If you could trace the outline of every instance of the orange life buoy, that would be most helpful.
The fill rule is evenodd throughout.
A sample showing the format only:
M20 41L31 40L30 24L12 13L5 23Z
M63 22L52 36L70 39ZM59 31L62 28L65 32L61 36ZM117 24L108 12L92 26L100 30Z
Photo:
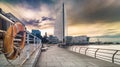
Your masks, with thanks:
M3 45L4 49L5 55L6 58L11 60L16 59L19 54L20 51L19 50L23 49L24 47L25 42L26 38L25 25L24 27L21 23L17 22L15 24L10 26L8 29L6 35L5 33L4 43L4 47ZM16 48L15 44L14 46L14 40L18 33L19 33L22 32L22 36L21 41L19 45L19 49L20 48L18 51L18 48Z

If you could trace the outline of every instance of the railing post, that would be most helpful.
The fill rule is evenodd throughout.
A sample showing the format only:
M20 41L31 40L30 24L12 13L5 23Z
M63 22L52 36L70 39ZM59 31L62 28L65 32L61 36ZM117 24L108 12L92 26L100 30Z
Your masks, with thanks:
M39 43L41 46L41 40L39 38Z
M35 35L34 37L34 51L35 49Z
M39 46L39 38L37 38L37 47L38 45L37 49Z
M28 59L30 55L29 52L30 48L29 44L30 46L29 39L29 33L27 33L27 45L28 47L26 51L27 51L27 59Z
M75 47L75 53L77 48L78 47Z
M80 52L80 51L82 47L79 48L79 54Z
M85 52L85 56L86 55L88 48L86 48Z
M39 38L37 38L37 49L39 46Z
M41 39L37 40L39 41L39 44L41 44Z
M74 47L74 45L72 48L72 52Z
M96 58L98 50L100 49L98 48L95 52L94 58L95 57Z
M36 49L38 46L38 38L36 36Z
M119 50L116 50L112 57L112 63L114 63L114 58L116 54L118 51Z
M43 47L42 40L40 38L40 43L42 49Z

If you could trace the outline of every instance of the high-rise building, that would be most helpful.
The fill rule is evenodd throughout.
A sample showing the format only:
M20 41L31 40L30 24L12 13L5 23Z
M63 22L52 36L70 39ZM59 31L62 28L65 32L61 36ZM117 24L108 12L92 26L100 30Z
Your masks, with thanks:
M62 7L59 8L61 9L57 12L57 16L54 28L54 35L60 40L58 41L65 42L65 13L64 4L63 2Z

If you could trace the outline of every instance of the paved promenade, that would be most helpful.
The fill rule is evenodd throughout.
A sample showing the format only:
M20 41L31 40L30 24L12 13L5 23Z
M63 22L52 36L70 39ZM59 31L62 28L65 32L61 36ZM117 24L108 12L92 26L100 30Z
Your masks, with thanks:
M115 64L101 60L90 57L83 55L73 52L67 50L62 48L60 48L56 46L49 46L47 51L43 52L42 53L39 59L38 60L37 65L36 63L36 67L120 67L120 65Z

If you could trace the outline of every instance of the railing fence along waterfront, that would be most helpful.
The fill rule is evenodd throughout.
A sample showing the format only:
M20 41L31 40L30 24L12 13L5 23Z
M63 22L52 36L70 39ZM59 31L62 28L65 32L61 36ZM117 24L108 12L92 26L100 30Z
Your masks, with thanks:
M120 64L120 50L109 49L95 48L88 47L82 46L70 46L69 49L70 50L78 53L92 57L103 60L108 61L113 63Z
M35 51L40 48L40 50L42 46L41 39L40 39L37 37L33 35L28 32L27 31L26 40L26 45L28 46L27 49L27 58L29 58L31 54Z

